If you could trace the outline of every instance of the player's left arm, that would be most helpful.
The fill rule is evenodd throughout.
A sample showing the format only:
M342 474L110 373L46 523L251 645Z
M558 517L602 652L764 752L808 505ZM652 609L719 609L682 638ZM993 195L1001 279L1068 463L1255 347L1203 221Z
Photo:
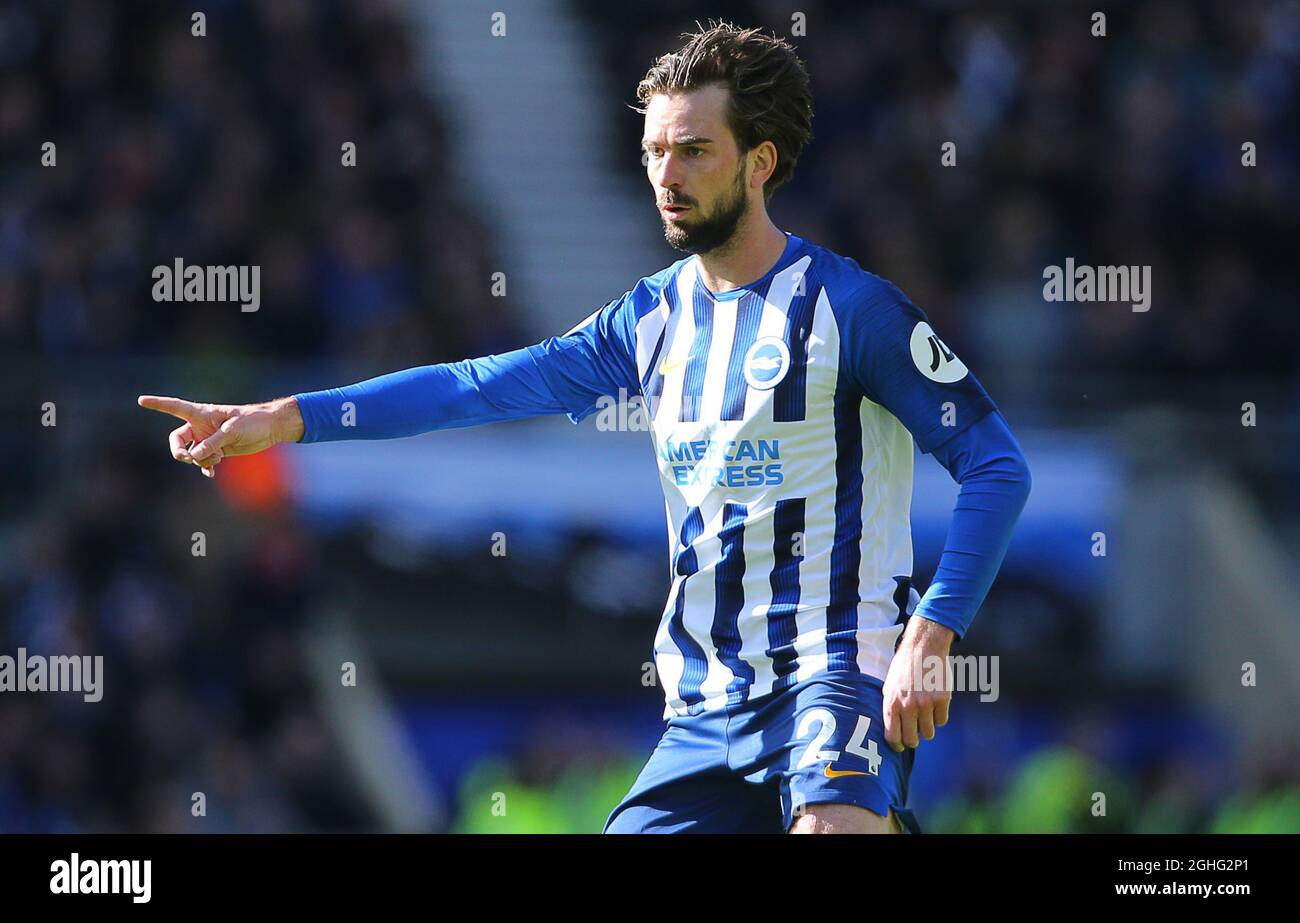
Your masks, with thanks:
M976 377L930 327L927 317L894 286L882 282L849 307L841 324L849 365L867 397L888 409L908 428L922 451L934 455L960 485L944 549L934 576L901 637L884 686L885 739L897 750L918 746L921 738L933 739L935 727L946 723L951 695L950 682L941 689L915 689L914 676L925 675L928 664L941 662L945 671L952 642L966 634L999 569L1032 485L1027 461L1007 422Z

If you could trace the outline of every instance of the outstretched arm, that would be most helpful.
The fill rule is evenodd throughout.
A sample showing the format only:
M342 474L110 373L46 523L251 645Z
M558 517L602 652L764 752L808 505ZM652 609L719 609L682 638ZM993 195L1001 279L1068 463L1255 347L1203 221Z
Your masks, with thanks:
M342 387L297 394L261 404L243 405L201 404L170 397L140 396L139 406L174 415L185 422L169 436L172 455L179 461L198 465L209 478L223 457L259 452L278 443L397 438L432 431L546 414L567 413L575 423L596 409L600 397L637 388L635 366L628 352L626 295L605 305L566 333L525 348L493 355L402 370Z
M174 415L185 422L168 436L172 455L180 462L197 464L209 478L223 457L257 453L281 442L317 442L337 440L398 438L430 431L564 411L545 380L531 347L502 354L407 369L337 388L296 394L260 404L244 405L201 404L171 397L140 396L139 406Z
M440 429L462 427L543 414L564 412L566 408L554 396L530 347L492 356L408 369L342 387L293 395L303 420L302 443L354 439L386 439L408 436Z

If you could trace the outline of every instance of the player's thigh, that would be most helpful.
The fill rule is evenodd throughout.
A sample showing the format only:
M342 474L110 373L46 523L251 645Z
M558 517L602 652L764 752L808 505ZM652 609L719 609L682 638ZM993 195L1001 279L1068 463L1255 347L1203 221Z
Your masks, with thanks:
M780 804L771 791L745 783L742 779L703 776L682 780L654 789L630 794L612 813L605 827L605 833L781 833L783 828Z
M868 809L849 804L827 803L806 806L801 814L795 818L789 830L790 834L877 834L902 833L902 827L897 815L891 810L887 818Z
M726 715L720 712L687 719L674 718L630 790L612 812L604 828L606 833L779 833L785 830L780 802L769 788L749 784L727 767Z
M803 817L811 815L853 827L855 832L866 832L864 828L878 824L888 831L895 816L909 829L913 829L906 806L908 784L915 753L910 749L898 754L884 741L880 681L856 674L826 674L797 686L797 698L783 731L789 735L781 771L785 829L791 829ZM817 825L813 819L801 823Z

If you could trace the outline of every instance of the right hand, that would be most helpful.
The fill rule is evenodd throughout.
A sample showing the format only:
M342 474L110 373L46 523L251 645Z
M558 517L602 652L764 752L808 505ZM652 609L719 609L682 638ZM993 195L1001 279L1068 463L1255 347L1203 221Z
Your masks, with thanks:
M257 453L283 441L296 441L302 437L302 421L296 402L291 397L261 404L236 405L200 404L173 397L143 395L138 398L139 406L171 415L185 422L168 435L172 456L179 462L198 465L206 477L215 477L215 467L224 457Z

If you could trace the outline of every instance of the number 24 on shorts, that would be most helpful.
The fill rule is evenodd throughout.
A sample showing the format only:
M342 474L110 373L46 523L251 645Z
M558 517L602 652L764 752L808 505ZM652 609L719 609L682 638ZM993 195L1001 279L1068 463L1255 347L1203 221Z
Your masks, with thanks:
M840 759L841 751L823 748L835 734L836 720L832 712L824 708L814 708L805 713L800 720L796 732L796 737L802 739L810 733L814 724L818 725L817 733L806 747L795 769L801 769L819 762L827 762L826 773L830 777L832 773L831 764ZM882 760L876 741L867 738L871 722L870 717L859 714L853 734L845 748L844 752L850 755L860 757L867 761L870 775L878 775Z

